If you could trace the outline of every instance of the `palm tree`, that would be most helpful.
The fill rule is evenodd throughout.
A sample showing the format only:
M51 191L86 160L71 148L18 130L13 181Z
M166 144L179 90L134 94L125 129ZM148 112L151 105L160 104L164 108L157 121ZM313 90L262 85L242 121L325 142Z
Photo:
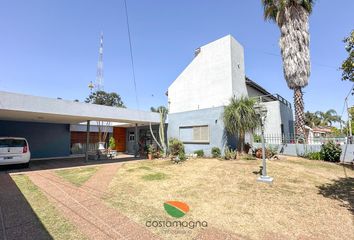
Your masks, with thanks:
M256 128L260 126L260 116L256 112L254 108L256 101L255 99L251 99L246 97L242 97L238 98L231 98L229 105L225 106L224 111L223 119L226 131L237 138L238 138L240 144L238 144L238 151L242 153L244 151L245 137L245 133L253 132Z
M270 20L276 22L280 29L281 35L279 42L282 56L284 75L289 88L294 90L295 122L295 131L298 136L304 136L305 130L304 103L302 90L308 83L308 79L310 75L310 63L309 40L309 15L311 14L314 0L261 0L264 7L264 16L266 20Z
M336 122L340 123L342 122L341 118L334 109L331 109L325 112L317 111L315 114L319 117L321 121L319 125L326 126L331 126Z
M316 126L319 126L321 123L321 119L318 115L318 114L307 111L305 114L305 124L310 127L312 128Z

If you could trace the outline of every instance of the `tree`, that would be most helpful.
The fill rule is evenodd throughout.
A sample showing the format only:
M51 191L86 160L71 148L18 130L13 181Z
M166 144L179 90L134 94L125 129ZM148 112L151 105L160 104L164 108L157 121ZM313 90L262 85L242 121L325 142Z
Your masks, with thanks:
M167 148L165 140L165 124L167 116L168 110L167 108L163 106L159 106L158 108L151 107L150 109L152 112L156 112L160 114L160 120L159 131L160 145L159 143L155 138L154 134L153 133L151 123L150 124L150 130L155 141L160 147L163 151L164 152L164 156L166 156L167 150Z
M319 117L320 121L320 124L318 125L325 126L332 126L334 122L335 124L336 122L340 123L342 122L341 117L337 115L337 112L333 109L331 109L325 112L317 111L315 114Z
M125 106L119 94L118 94L114 92L108 93L104 91L99 90L92 93L86 98L85 102L95 104L108 106L125 108Z
M125 108L125 106L119 94L115 93L116 92L109 93L100 90L92 93L86 98L85 102L88 103L101 105L108 106ZM109 127L111 123L102 121L97 121L98 129L98 134L99 142L105 142L108 134L108 127Z
M224 121L225 128L227 132L238 138L240 144L238 144L238 150L241 154L244 150L245 138L245 134L253 132L257 127L259 127L261 122L260 117L256 112L254 108L255 104L256 104L256 100L245 97L241 97L239 98L231 98L230 103L224 109L223 121Z
M346 47L345 48L348 53L348 56L346 60L342 63L341 70L343 71L342 76L342 80L348 80L354 82L354 30L352 30L351 35L346 38L342 41L346 44Z
M280 29L281 34L279 42L282 56L284 74L288 87L294 91L295 123L296 134L299 136L304 136L305 130L304 104L303 97L302 88L308 85L308 79L310 75L310 58L309 43L310 39L309 35L309 15L311 14L314 0L261 0L264 8L264 16L266 20L275 21Z
M316 113L312 113L308 111L305 114L305 124L310 127L312 128L316 126L319 126L321 123L321 119Z

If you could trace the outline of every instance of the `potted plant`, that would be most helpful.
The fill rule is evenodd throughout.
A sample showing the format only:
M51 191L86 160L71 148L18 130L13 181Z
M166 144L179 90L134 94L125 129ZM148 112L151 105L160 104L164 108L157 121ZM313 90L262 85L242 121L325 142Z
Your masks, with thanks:
M148 155L148 159L151 160L153 159L154 149L152 145L148 145L147 149Z
M115 150L116 146L114 137L110 137L109 142L109 149L111 150Z

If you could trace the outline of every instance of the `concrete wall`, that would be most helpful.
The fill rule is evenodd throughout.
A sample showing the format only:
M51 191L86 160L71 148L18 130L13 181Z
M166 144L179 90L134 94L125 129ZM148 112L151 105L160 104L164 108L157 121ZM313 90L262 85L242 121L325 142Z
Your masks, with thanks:
M284 144L286 145L280 144L267 144L266 146L278 147L278 152L280 152L285 155L294 156L303 155L304 153L313 152L317 152L321 150L321 145L301 144ZM354 146L353 144L350 144L346 145L341 145L342 151L341 157L340 160L342 161L344 157L344 162L353 162L354 156ZM253 143L253 147L255 148L259 148L261 147L261 143Z
M227 142L224 135L223 112L224 107L219 107L217 108L213 108L191 111L181 113L177 113L169 114L168 138L175 138L180 139L180 127L208 125L209 127L209 143L184 143L186 153L188 154L192 153L196 150L202 149L207 156L211 154L212 147L219 147L223 151L225 146ZM236 142L232 142L233 147L235 147Z
M23 137L28 140L32 158L36 158L57 157L66 156L70 155L70 124L57 124L45 123L27 122L5 121L0 121L0 136Z
M228 104L230 98L234 95L236 96L247 95L245 80L243 52L243 48L231 35L227 36L201 47L200 52L170 86L168 90L169 108L169 113L175 113L222 106Z

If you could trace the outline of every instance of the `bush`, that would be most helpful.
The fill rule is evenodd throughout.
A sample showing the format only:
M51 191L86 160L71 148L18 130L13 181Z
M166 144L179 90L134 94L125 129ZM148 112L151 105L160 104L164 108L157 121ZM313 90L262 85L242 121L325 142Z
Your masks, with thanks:
M211 151L211 154L213 158L219 158L221 156L221 152L220 148L216 147L213 147Z
M322 158L321 152L310 152L306 154L305 153L304 157L310 160L321 160Z
M277 154L278 148L278 146L273 146L275 147L269 146L265 148L265 157L269 159L270 158ZM254 151L254 156L255 154L256 158L262 158L262 148L256 148Z
M224 153L224 159L227 160L235 160L237 157L237 151L235 150L233 150L228 147L226 147Z
M116 146L114 137L110 137L109 142L109 148L112 150L114 150Z
M253 134L253 138L254 142L259 143L261 142L261 136L256 134Z
M202 150L197 150L193 152L195 153L194 154L198 155L196 156L199 157L204 157L204 151Z
M154 149L153 145L148 145L147 148L147 153L150 154L154 154L155 153L155 149Z
M182 162L186 160L187 160L187 159L184 152L180 152L178 156L172 156L171 159L172 162L177 164Z
M320 153L323 160L326 161L335 162L339 162L342 150L339 144L336 144L332 141L330 141L322 145Z
M184 150L184 146L182 142L179 140L175 138L170 138L169 141L169 147L170 155L173 156L178 156L180 154L185 152Z

